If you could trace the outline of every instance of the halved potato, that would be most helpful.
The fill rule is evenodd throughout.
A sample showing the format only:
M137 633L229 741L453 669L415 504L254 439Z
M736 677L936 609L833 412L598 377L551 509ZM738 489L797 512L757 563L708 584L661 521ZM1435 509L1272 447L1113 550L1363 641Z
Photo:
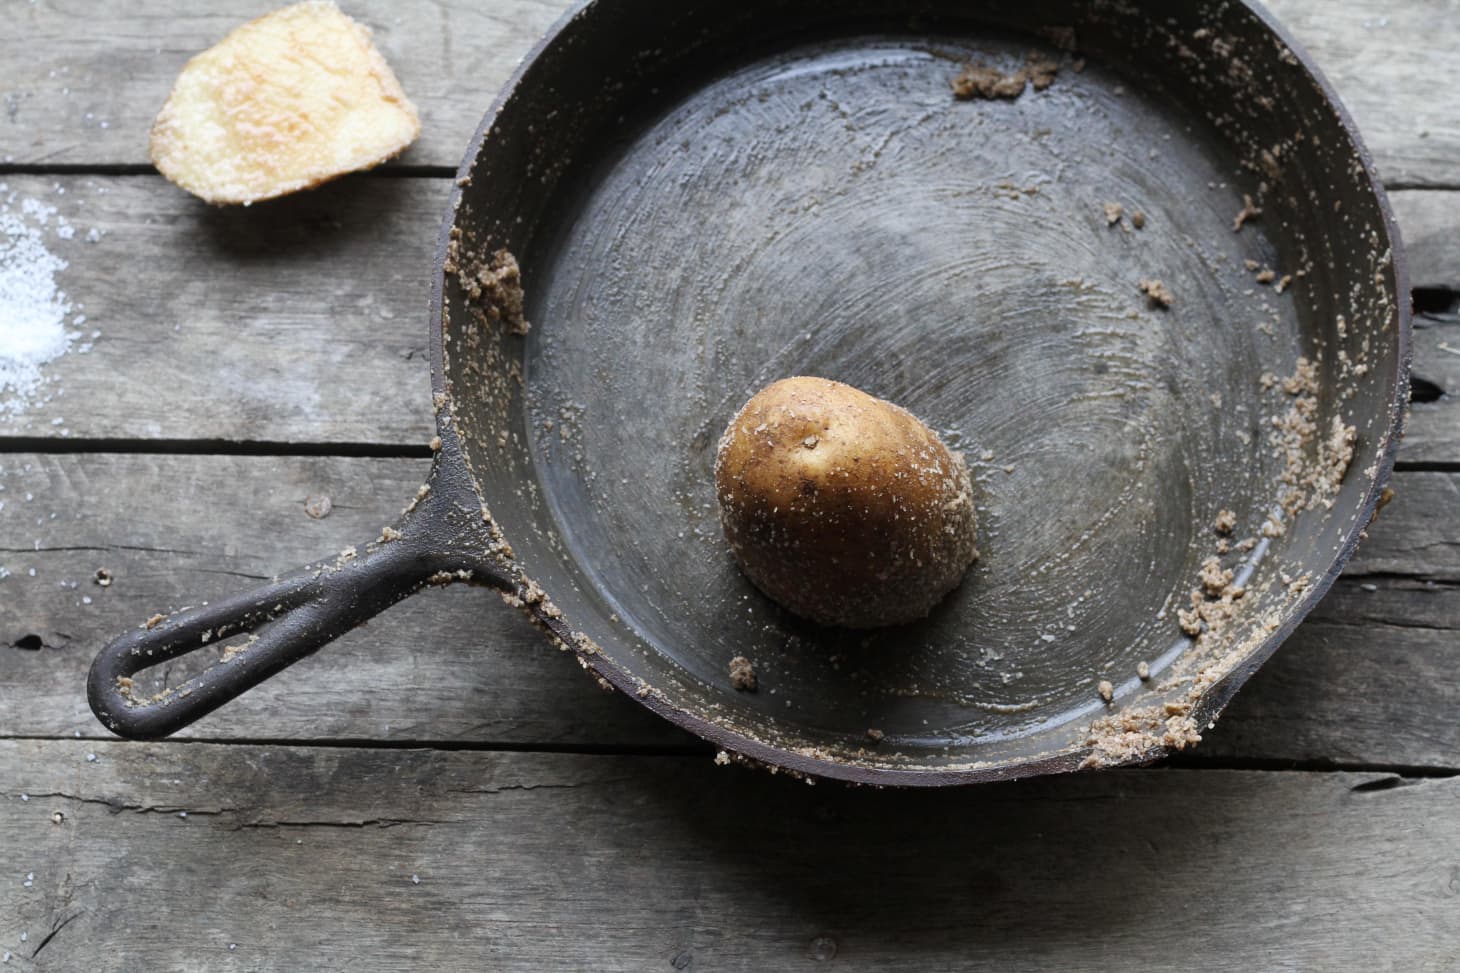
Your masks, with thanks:
M371 42L370 33L327 0L308 0L273 12L235 29L218 44L194 57L182 70L151 131L150 155L157 168L172 182L212 203L251 203L311 187L352 171L373 167L404 150L420 133L418 116L386 61Z

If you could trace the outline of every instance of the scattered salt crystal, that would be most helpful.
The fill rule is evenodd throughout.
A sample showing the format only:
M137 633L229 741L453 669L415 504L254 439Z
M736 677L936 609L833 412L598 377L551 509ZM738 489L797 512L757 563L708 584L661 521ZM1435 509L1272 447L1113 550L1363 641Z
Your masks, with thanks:
M179 811L177 816L182 819L186 819L188 815L186 811Z
M93 599L89 596L83 596L81 600L83 605L88 605L92 604Z
M21 931L19 938L20 942L26 942L28 939L28 931Z
M28 802L30 798L29 797L28 793L22 793L19 798L24 802Z
M412 884L416 885L420 885L420 880L418 874L412 874L411 878Z
M93 243L99 242L102 236L102 231L95 227L90 229L85 236L86 242Z
M21 414L44 381L40 367L65 353L73 340L64 325L72 309L65 295L56 286L55 275L66 268L66 262L49 251L44 244L40 228L48 225L56 209L30 198L20 201L18 214L8 200L0 204L0 416Z
M88 753L86 757L87 762L95 762L97 758L95 753Z

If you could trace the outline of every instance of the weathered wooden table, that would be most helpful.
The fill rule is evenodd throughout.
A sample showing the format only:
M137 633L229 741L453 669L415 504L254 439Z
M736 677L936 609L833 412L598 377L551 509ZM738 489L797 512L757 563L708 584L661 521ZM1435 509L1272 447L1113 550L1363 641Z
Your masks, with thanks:
M1460 969L1460 477L1460 315L1460 8L1454 0L1272 3L1334 81L1362 128L1398 209L1417 290L1416 406L1393 484L1398 496L1326 603L1250 684L1199 750L1169 766L936 793L863 792L714 766L703 746L599 689L494 597L477 589L429 591L165 744L114 742L90 716L81 690L93 652L119 630L184 599L218 597L373 533L426 474L431 433L425 318L433 242L454 167L484 108L530 42L562 11L563 0L450 0L408 5L352 0L423 112L424 136L400 162L279 204L247 210L211 210L167 184L146 165L146 130L182 62L268 3L155 0L110 4L7 0L0 8L0 178L15 195L52 204L77 232L45 239L70 264L57 281L100 337L49 366L51 398L0 424L0 818L0 951L14 968L56 970L797 969L828 961L853 969ZM333 499L327 518L306 515L310 495Z

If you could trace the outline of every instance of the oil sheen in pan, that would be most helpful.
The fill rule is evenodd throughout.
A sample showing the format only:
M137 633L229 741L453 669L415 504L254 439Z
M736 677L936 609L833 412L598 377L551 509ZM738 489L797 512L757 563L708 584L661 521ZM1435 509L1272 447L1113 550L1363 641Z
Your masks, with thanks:
M1210 131L1092 64L1076 73L1067 57L1053 86L1015 100L956 102L948 84L965 58L1016 68L1028 42L870 37L805 47L742 66L680 100L669 100L595 170L548 251L526 368L533 442L545 496L565 541L606 600L656 647L705 682L723 681L726 661L739 653L756 659L762 690L735 703L832 733L856 735L873 723L895 739L922 746L1015 736L1096 713L1095 683L1130 681L1143 660L1157 672L1185 647L1174 619L1213 540L1209 527L1219 507L1232 508L1249 534L1267 514L1277 471L1259 423L1267 410L1252 376L1290 372L1300 346L1295 308L1241 273L1243 258L1277 259L1260 223L1234 234L1231 220L1242 205L1234 160ZM838 378L908 407L964 449L978 480L982 556L961 588L924 623L865 634L820 630L778 610L739 576L721 540L710 472L717 438L732 413L760 385L794 373ZM1172 310L1153 309L1137 289L1143 278L1161 278L1176 294ZM1145 228L1106 223L1105 202L1144 212ZM860 698L861 710L819 702Z

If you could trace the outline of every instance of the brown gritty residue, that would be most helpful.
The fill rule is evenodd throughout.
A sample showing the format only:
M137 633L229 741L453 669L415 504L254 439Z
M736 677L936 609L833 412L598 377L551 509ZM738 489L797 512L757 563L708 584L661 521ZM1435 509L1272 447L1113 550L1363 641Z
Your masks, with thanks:
M1275 280L1276 276L1275 271L1269 268L1264 268L1255 275L1255 280L1261 284L1270 284Z
M1220 597L1225 590L1231 585L1234 575L1232 570L1223 568L1218 557L1210 556L1203 562L1199 578L1204 593L1210 597Z
M142 627L147 630L151 630L166 620L166 616L162 614L155 614L149 618L144 622Z
M1096 748L1082 766L1096 767L1148 758L1162 747L1179 749L1200 740L1191 710L1204 694L1282 624L1281 612L1269 611L1244 628L1245 634L1234 636L1235 620L1245 605L1254 612L1245 588L1236 584L1233 570L1223 566L1220 555L1234 548L1246 554L1257 546L1257 537L1247 537L1233 545L1230 539L1238 523L1233 511L1222 509L1213 523L1218 554L1204 558L1186 607L1176 612L1180 627L1203 651L1187 671L1194 671L1183 700L1166 701L1160 706L1116 714L1091 724L1088 742ZM1292 518L1318 506L1330 507L1353 458L1357 431L1339 416L1332 417L1325 436L1319 418L1320 371L1316 361L1300 357L1292 374L1284 378L1266 372L1260 380L1264 391L1276 390L1291 400L1286 413L1271 417L1271 442L1280 465L1277 507L1256 530L1259 537L1283 537ZM1292 576L1278 572L1287 597L1301 597L1313 584L1311 575ZM1174 688L1174 682L1157 687L1160 692ZM1144 679L1150 667L1137 669Z
M1032 50L1027 56L1024 70L1028 77L1031 85L1037 91L1044 91L1052 85L1057 75L1059 68L1058 62L1048 56Z
M1281 389L1292 401L1286 413L1271 418L1270 443L1283 466L1277 500L1288 518L1320 504L1330 507L1352 460L1357 436L1355 427L1346 423L1336 414L1332 419L1327 437L1320 439L1319 412L1319 376L1317 364L1306 358L1298 358L1293 375L1279 382ZM1266 536L1281 536L1281 526L1270 518L1261 531Z
M1237 613L1240 601L1246 593L1245 588L1234 584L1234 571L1222 567L1219 556L1208 556L1202 564L1197 585L1189 594L1190 607L1177 611L1178 623L1184 633L1197 639L1220 633Z
M514 334L526 335L531 327L524 314L524 296L520 267L514 255L504 248L498 249L489 255L472 255L462 260L458 232L454 231L448 250L447 273L454 272L473 309L481 314L486 324L499 325Z
M1245 193L1243 197L1244 206L1235 216L1233 222L1233 232L1239 232L1248 221L1258 218L1262 213L1262 209L1255 205L1253 198Z
M969 63L950 81L954 96L961 100L986 99L1016 99L1024 93L1027 83L1037 91L1043 91L1053 84L1059 69L1058 62L1043 53L1030 51L1020 69L1008 73L981 63Z
M970 63L965 65L958 75L952 79L951 84L954 96L961 100L986 99L1015 99L1024 93L1027 79L1022 69L1011 74L1007 74L991 66Z
M1093 750L1080 765L1080 769L1098 768L1158 757L1161 748L1181 750L1200 742L1201 738L1194 721L1190 716L1168 714L1164 706L1148 706L1116 713L1095 720L1090 726L1086 742Z
M1108 202L1103 205L1104 216L1106 220L1107 226L1113 226L1119 223L1124 214L1124 209L1123 205L1117 202Z
M881 743L885 737L885 732L877 728L868 728L866 731L867 738L874 744Z
M1114 692L1113 684L1108 680L1101 680L1097 686L1097 693L1106 704L1110 704L1113 700Z
M1168 309L1174 304L1174 296L1162 281L1155 279L1145 279L1139 282L1139 290L1146 295L1151 306Z
M232 661L236 657L244 652L251 646L259 640L259 635L250 635L244 643L227 645L222 650L219 660L222 663L227 663Z
M1141 210L1137 209L1132 213L1130 218L1132 226L1138 230L1144 229L1147 221L1146 214Z
M733 688L739 691L754 692L758 687L758 678L750 660L743 656L736 656L729 661L729 674Z

